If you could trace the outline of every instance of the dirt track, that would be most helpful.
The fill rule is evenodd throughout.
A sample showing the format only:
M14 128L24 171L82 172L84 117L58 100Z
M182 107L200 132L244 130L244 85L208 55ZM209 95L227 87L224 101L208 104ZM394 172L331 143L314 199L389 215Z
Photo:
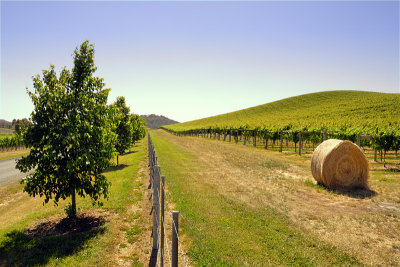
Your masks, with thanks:
M11 158L13 159L0 160L0 186L3 186L8 185L14 183L18 181L23 177L27 175L26 174L21 172L17 169L15 167L16 163L15 162L16 158Z

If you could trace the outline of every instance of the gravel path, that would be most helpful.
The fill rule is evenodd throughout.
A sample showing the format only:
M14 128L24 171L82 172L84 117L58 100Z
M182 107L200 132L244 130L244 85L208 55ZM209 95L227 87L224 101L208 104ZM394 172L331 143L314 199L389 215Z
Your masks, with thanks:
M10 159L0 160L0 187L8 185L17 182L22 178L26 176L26 174L21 172L17 169L15 168L16 162L16 158L14 158Z

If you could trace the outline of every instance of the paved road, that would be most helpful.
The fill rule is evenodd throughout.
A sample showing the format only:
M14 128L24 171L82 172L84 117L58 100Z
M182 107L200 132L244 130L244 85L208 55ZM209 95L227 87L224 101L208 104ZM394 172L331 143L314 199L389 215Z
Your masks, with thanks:
M4 186L13 183L17 182L22 178L26 176L26 174L19 171L19 170L15 168L16 162L16 158L11 158L13 159L0 160L0 186Z

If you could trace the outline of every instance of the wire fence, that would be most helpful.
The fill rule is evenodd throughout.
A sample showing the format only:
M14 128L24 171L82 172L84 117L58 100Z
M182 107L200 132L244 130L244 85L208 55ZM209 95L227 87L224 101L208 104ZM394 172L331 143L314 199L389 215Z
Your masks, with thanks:
M183 259L183 264L179 264L182 266L188 266L188 259L183 249L181 239L179 236L179 212L174 210L171 211L169 202L166 196L165 185L165 177L161 175L161 169L157 162L155 151L150 135L148 133L148 152L150 179L148 189L152 189L149 201L152 199L153 203L152 208L150 212L153 216L153 223L151 236L153 240L152 252L150 257L149 266L159 266L163 267L166 262L169 266L176 267L178 266L179 258ZM171 228L171 241L168 240L166 232L166 227ZM166 207L169 220L167 218L167 225L165 218L165 207ZM164 250L165 246L167 250L167 257L165 257ZM169 248L169 244L171 244L171 251Z

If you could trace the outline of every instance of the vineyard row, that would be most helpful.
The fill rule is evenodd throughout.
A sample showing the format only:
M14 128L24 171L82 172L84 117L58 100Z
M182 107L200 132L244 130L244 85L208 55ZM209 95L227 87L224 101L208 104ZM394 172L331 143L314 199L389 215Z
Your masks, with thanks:
M279 147L279 151L282 152L283 140L289 141L294 143L295 152L301 155L304 147L304 143L311 143L313 148L324 140L331 138L345 140L349 140L361 147L368 147L374 149L374 158L376 162L377 151L381 151L385 163L386 158L387 151L395 151L397 158L397 151L400 150L400 136L394 132L376 135L363 135L359 133L352 133L335 131L320 131L316 130L310 131L289 131L277 130L273 131L269 130L233 128L226 129L214 128L207 128L187 130L177 131L162 127L162 129L179 136L200 136L218 139L229 140L230 143L232 139L237 143L243 139L244 144L252 142L255 147L261 139L267 150L269 141L275 142L280 141Z
M0 138L0 150L3 151L7 151L10 149L16 149L24 145L23 139L18 135L15 135L11 137L4 137Z

